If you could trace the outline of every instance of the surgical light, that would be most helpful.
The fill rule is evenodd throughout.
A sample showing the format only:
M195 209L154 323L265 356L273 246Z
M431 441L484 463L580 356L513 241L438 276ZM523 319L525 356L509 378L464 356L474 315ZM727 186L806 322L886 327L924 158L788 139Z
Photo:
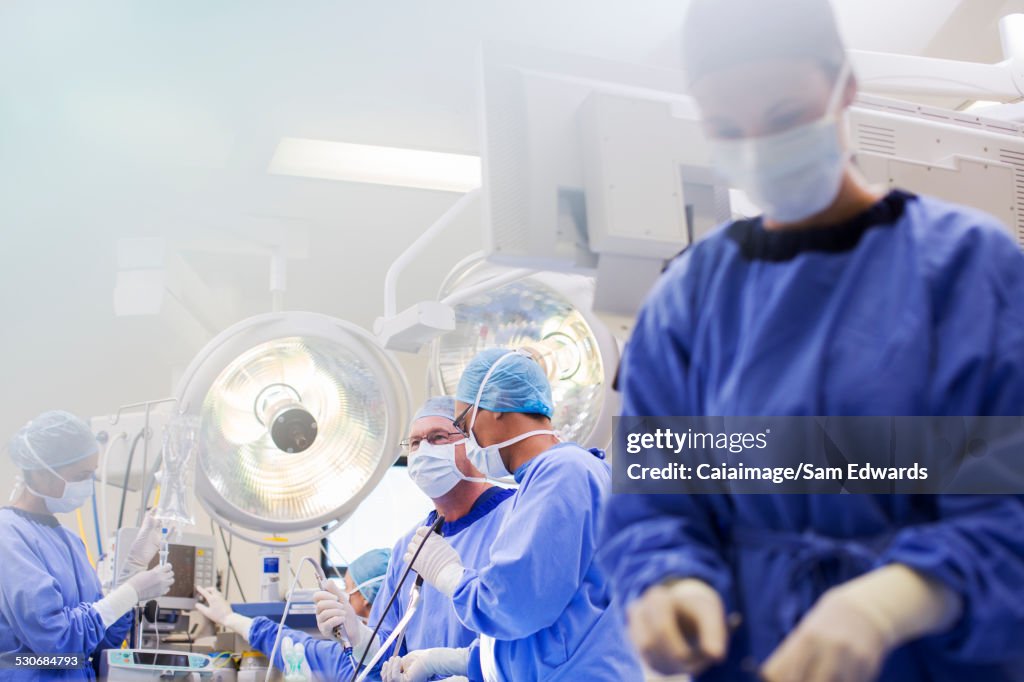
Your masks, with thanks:
M198 459L196 494L209 513L224 526L245 538L244 528L262 535L247 538L258 542L263 534L321 532L323 526L348 517L396 459L409 412L409 392L400 368L369 334L351 324L319 314L290 312L263 315L241 322L215 338L197 356L179 384L178 395L182 409L197 417L203 446Z
M254 406L256 416L260 423L269 430L272 442L281 450L290 453L303 452L313 444L317 437L318 425L315 417L302 403L302 396L290 385L283 383L273 383L262 389L256 399Z
M455 311L456 329L434 340L430 348L429 378L434 392L454 395L464 367L480 351L491 347L527 348L544 368L551 382L555 411L553 422L564 438L590 445L603 446L610 440L611 417L618 405L609 384L618 360L618 346L611 334L589 311L593 295L593 280L580 276L549 273L539 273L489 289L479 285L499 269L480 263L467 266L449 277L441 292L442 301L449 301ZM460 291L471 289L475 292L467 297L460 296Z

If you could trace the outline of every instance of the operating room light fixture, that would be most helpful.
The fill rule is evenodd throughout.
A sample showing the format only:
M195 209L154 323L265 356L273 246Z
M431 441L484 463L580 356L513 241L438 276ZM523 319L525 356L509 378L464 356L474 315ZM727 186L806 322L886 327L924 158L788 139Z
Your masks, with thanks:
M429 189L456 192L466 192L481 186L481 164L478 156L312 139L285 137L279 143L268 169L271 174Z
M619 357L617 343L604 325L589 313L593 292L593 280L582 276L548 273L540 273L475 294L453 304L456 320L455 330L435 339L430 346L429 379L435 392L454 395L464 367L481 350L496 347L528 349L544 368L551 383L555 409L553 424L563 437L586 445L603 446L610 441L611 417L618 405L609 384ZM480 263L450 277L441 292L442 299L479 282L500 269Z
M316 532L329 523L347 518L380 480L397 457L409 407L409 391L399 367L368 333L350 324L323 315L293 312L264 315L246 320L222 333L203 349L186 372L178 391L183 409L198 417L203 445L197 468L197 496L214 519L245 538L239 527L260 533L255 540L267 534Z

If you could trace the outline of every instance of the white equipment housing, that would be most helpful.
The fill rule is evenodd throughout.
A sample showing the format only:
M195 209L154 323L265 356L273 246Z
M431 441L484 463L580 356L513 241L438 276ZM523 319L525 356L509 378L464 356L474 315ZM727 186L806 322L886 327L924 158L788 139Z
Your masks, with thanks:
M862 95L850 112L850 134L858 165L871 182L900 188L975 207L994 215L1007 227L1020 244L1024 247L1024 125L968 113L959 112Z
M175 581L168 593L156 599L159 609L188 611L193 609L197 598L196 587L213 585L215 581L215 542L213 536L191 533L181 533L179 537L169 543L170 552L168 560L175 569ZM119 575L126 560L128 550L138 534L139 528L121 528L117 534L114 564L114 576ZM156 565L157 556L151 562L151 567Z
M214 671L212 659L208 655L173 650L131 649L107 649L100 652L100 679L110 682L152 682L156 680L212 680Z
M488 44L483 52L482 117L485 246L489 260L504 265L597 274L596 311L631 317L668 258L685 248L697 236L729 217L727 189L716 185L709 168L708 151L680 72L628 65L534 49Z
M717 183L711 170L708 146L681 72L607 62L598 59L490 44L483 51L482 131L485 246L490 260L507 266L581 272L597 276L594 311L619 321L632 319L667 260L731 216L728 189ZM932 195L985 210L1006 223L1024 245L1024 129L1013 122L863 95L850 112L851 139L857 161L870 181ZM865 55L854 55L855 64Z
M131 468L127 478L127 489L133 492L141 490L145 486L144 467L150 478L154 472L154 467L161 451L162 433L173 412L173 407L153 411L148 417L142 410L119 413L115 423L110 416L90 417L90 428L101 440L101 450L107 448L108 443L114 441L107 454L106 467L106 484L119 488L124 487L125 473L128 469L130 451L135 438L145 430L145 435L139 438L134 455L131 459ZM104 479L103 471L96 473L100 482Z

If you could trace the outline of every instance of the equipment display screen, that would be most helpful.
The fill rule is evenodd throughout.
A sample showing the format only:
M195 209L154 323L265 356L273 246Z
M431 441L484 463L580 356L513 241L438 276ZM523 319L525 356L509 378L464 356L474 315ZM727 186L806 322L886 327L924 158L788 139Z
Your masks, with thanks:
M154 652L136 651L134 654L134 663L138 665L177 667L186 668L190 667L189 662L189 656L186 654L174 654L159 652Z
M168 561L173 567L175 580L165 597L173 597L193 599L197 597L195 590L195 575L196 547L188 545L168 544ZM151 561L149 568L154 568L160 560L158 556Z

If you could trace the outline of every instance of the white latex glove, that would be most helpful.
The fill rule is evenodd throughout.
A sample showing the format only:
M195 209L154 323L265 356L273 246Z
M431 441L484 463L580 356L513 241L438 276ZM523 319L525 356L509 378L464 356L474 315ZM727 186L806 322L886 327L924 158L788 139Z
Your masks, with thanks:
M962 604L959 597L940 584L924 577L906 566L894 564L880 568L826 592L764 664L760 675L768 682L867 682L876 678L889 653L895 648L911 640L948 629L960 615Z
M404 558L406 564L410 563L420 545L425 539L426 543L416 559L413 569L426 581L448 597L453 595L464 574L464 567L458 554L440 535L431 532L430 528L425 526L418 529L408 545Z
M723 604L717 592L703 581L691 578L650 587L628 607L628 630L633 643L644 660L655 672L668 675L684 673L696 676L710 666L725 659L728 642L728 628Z
M174 580L173 566L168 563L163 565L158 565L151 569L136 574L128 579L126 583L132 587L138 594L138 601L143 602L159 597L167 593L173 584Z
M195 586L198 593L207 601L206 605L196 602L196 609L212 622L218 625L223 625L229 616L234 613L227 601L219 591L212 587L206 588Z
M132 576L147 569L152 560L158 553L162 540L161 525L154 517L152 511L147 513L136 537L129 548L118 578L119 585Z
M138 574L132 577L112 591L106 596L93 604L93 608L97 611L104 626L108 628L133 608L138 602L146 601L165 594L173 584L174 576L171 564L167 564Z
M380 646L372 636L372 630L363 623L350 604L348 596L339 585L331 581L325 581L321 586L321 591L317 591L313 597L316 609L318 629L323 636L337 642L339 634L353 647L353 652L358 658L362 657L364 650L369 649L368 656L372 656ZM335 633L335 628L340 628L340 633Z
M232 630L248 641L249 633L253 620L250 618L234 612L230 605L220 592L213 587L204 588L196 585L196 589L205 600L207 604L196 603L195 608L208 619L214 623Z
M414 651L403 657L394 656L383 665L381 672L383 682L425 682L434 676L445 675L465 675L468 670L469 650L465 648L454 649L448 648L434 648Z

